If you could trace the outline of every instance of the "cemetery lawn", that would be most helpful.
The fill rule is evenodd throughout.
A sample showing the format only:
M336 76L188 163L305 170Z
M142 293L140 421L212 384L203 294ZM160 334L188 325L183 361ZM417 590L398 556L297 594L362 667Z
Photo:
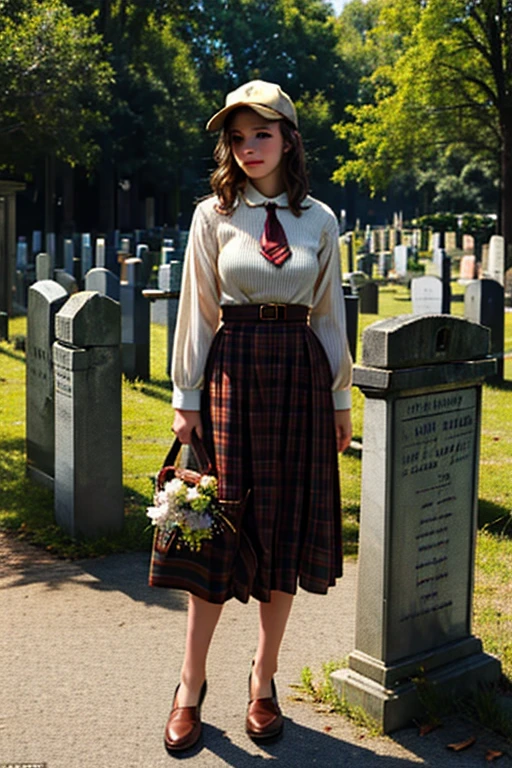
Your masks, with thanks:
M10 343L0 341L0 528L64 558L89 557L124 551L149 550L153 533L144 512L152 497L152 477L159 469L172 440L171 388L165 372L166 330L154 324L151 330L151 382L123 382L123 461L126 526L120 535L95 541L76 542L67 537L54 523L52 493L31 483L25 476L25 355L14 347L15 337L25 335L25 317L10 321ZM503 386L484 386L479 495L479 528L475 576L474 633L483 639L486 650L500 657L505 675L512 680L512 313L506 313L505 342L505 381ZM344 537L345 553L348 557L357 555L361 472L361 454L356 445L340 458L340 469L344 515ZM380 287L379 316L359 315L359 332L377 320L411 312L408 288L389 285ZM353 424L355 442L362 442L363 398L358 388L353 389ZM451 313L463 316L463 302L454 300ZM463 291L453 283L454 294Z

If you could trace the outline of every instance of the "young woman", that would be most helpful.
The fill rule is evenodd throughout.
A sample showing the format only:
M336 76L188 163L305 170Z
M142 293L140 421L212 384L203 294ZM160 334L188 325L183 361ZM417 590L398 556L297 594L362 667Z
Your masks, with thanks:
M200 709L206 690L206 657L223 602L234 595L246 603L250 595L260 601L259 639L250 676L246 731L255 742L279 738L284 727L273 680L277 668L279 651L297 585L315 593L325 593L341 574L341 527L337 453L349 445L351 437L350 404L351 360L347 345L336 219L330 208L308 196L303 149L294 104L278 85L255 80L227 95L225 106L208 123L207 130L222 130L214 155L218 166L210 179L214 194L196 207L189 236L174 347L172 376L174 386L175 432L182 443L189 444L194 428L204 441L218 472L220 499L240 500L250 488L249 502L243 516L244 541L254 563L223 595L211 597L190 586L187 638L182 672L165 732L165 745L170 752L181 752L194 746L201 733Z

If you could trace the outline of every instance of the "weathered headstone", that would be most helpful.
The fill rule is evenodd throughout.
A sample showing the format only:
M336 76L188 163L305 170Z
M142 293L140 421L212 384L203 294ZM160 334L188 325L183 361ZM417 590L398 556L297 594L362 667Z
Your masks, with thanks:
M407 245L396 245L394 249L394 269L397 275L404 277L407 273L408 249Z
M154 302L151 312L151 321L166 325L167 329L167 375L170 376L171 372L172 355L179 300L177 296L176 298L170 298ZM182 262L173 262L170 264L160 265L158 276L158 287L161 291L174 293L179 291L181 283L181 276Z
M348 669L336 672L331 676L349 704L362 706L388 733L423 715L423 707L415 678L419 678L434 691L456 695L477 687L482 682L497 682L501 672L499 660L483 652L480 640L471 634L471 611L478 490L478 468L482 383L493 369L496 361L488 356L490 334L479 325L451 316L412 317L407 315L381 321L366 329L363 338L363 365L354 369L354 382L365 395L360 536L355 649L350 653Z
M55 514L57 523L73 537L106 535L121 529L123 522L121 415L120 309L118 303L95 292L81 292L69 298L56 317L56 340L54 348L55 389Z
M503 379L504 365L504 288L499 282L490 279L474 280L466 286L464 297L464 315L467 319L484 326L490 330L491 346L491 353L498 359L496 375L497 380Z
M19 237L17 242L16 251L16 268L23 271L26 269L28 262L28 246L25 237Z
M378 272L379 276L383 277L387 277L389 271L391 267L391 255L385 252L380 252L378 260Z
M361 285L358 292L359 300L359 309L362 314L378 314L379 302L379 291L378 284L369 280L366 284Z
M34 259L36 255L42 251L42 232L38 230L34 230L32 233L32 255Z
M81 279L84 280L86 275L92 267L92 252L91 237L90 233L83 233L81 237L81 249L80 253L81 257Z
M359 299L357 295L353 295L349 284L343 284L342 287L344 293L347 333L347 338L352 359L355 363L357 352L358 325L359 303Z
M53 488L55 443L54 436L54 385L52 347L55 337L54 327L56 314L64 304L69 296L64 288L52 280L40 280L28 289L28 299L26 355L26 441L27 473L33 480L48 487Z
M474 242L474 238L472 235L464 234L463 237L463 250L471 254L474 254L475 243Z
M168 264L175 259L175 252L174 243L172 239L166 239L162 245L161 250L161 257L160 264L163 265Z
M68 295L71 295L78 292L79 289L75 276L62 269L56 269L54 272L54 280L65 289Z
M421 276L411 280L411 291L412 315L422 315L441 314L443 306L443 285L441 279L435 276Z
M53 266L55 264L56 250L56 237L55 233L48 232L45 237L46 245L46 251L51 257Z
M490 238L487 268L488 276L499 283L504 287L505 261L505 241L503 236L499 235L494 235Z
M142 290L145 286L143 279L143 261L134 257L125 261L127 281L120 284L120 292L122 327L121 335L122 345L122 369L127 378L131 380L137 379L148 380L150 376L150 306L142 294Z
M446 251L450 252L456 250L456 232L452 231L445 232L445 247Z
M152 258L151 253L147 244L143 243L138 243L136 249L136 258L141 259L143 264L142 273L142 281L145 287L147 285L150 278L153 264L152 263Z
M74 263L75 256L74 241L70 238L66 238L64 241L63 251L64 249L64 268L67 273L71 275L74 275L75 266Z
M53 279L53 269L52 260L50 254L44 253L38 253L36 257L36 281L49 280Z
M366 285L369 281L368 277L365 273L361 271L356 271L348 274L348 279L351 289L352 295L358 295L361 286Z
M85 289L88 291L96 291L103 295L107 296L116 301L120 302L120 282L118 276L103 267L95 267L88 272L85 277Z
M476 257L473 255L465 255L461 260L460 264L459 283L464 284L468 281L472 280L476 278Z
M101 267L106 268L106 243L104 238L96 238L95 259L95 267Z

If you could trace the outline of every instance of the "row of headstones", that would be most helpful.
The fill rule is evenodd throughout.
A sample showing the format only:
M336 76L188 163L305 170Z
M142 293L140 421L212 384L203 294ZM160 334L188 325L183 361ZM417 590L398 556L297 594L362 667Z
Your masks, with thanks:
M24 238L20 238L17 245L16 266L16 304L23 309L27 307L27 289L38 279L48 279L48 275L54 275L66 286L70 280L69 275L79 287L84 287L85 277L93 267L108 269L122 281L126 280L126 261L134 255L144 262L144 279L148 281L152 272L155 255L151 252L148 244L136 241L142 232L137 231L134 243L133 238L121 237L117 246L108 246L105 238L97 238L93 249L90 234L85 233L74 238L65 239L63 245L63 267L56 268L55 248L48 248L38 269L38 257L41 253L40 249L33 252L34 263L29 263L29 248ZM159 264L167 264L173 261L183 261L183 257L188 233L183 231L179 235L180 246L176 248L172 239L163 239L160 248ZM33 249L41 242L40 232L33 240Z
M124 264L124 278L122 282L115 273L103 267L92 268L85 276L85 290L97 292L121 303L122 331L122 360L123 372L130 379L149 380L150 340L150 320L165 325L168 330L167 359L167 370L169 374L177 311L178 298L150 305L143 295L143 291L147 284L147 262L139 258L127 258ZM70 295L78 292L79 286L75 278L64 270L52 270L48 254L39 254L36 258L36 267L37 281L54 279ZM183 264L177 260L159 267L158 280L159 289L165 292L179 293Z

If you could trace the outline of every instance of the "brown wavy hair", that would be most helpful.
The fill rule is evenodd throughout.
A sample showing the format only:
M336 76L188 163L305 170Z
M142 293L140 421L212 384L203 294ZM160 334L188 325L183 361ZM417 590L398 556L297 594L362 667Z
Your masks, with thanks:
M247 180L247 176L236 162L232 152L229 132L229 128L234 116L238 110L233 110L226 120L214 151L214 158L218 166L211 175L210 184L220 203L217 207L218 212L229 216L234 210L238 195L244 188ZM291 122L284 118L278 121L281 133L285 142L289 144L290 148L283 156L282 163L283 179L290 209L295 216L300 217L302 210L302 203L308 193L309 189L304 150L301 136L299 132Z

